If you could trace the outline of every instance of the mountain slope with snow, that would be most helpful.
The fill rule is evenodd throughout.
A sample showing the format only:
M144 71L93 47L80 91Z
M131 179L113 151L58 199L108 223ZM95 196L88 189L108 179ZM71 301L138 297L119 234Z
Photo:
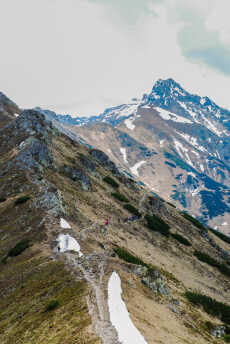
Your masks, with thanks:
M193 213L203 221L226 231L228 226L221 227L226 222L230 225L230 115L229 111L220 107L207 97L202 97L190 94L172 79L157 81L149 95L145 94L141 100L128 104L105 110L103 114L98 117L96 121L92 119L88 125L72 126L71 130L91 145L102 149L127 172L132 174L168 200L175 201L178 206ZM141 167L138 173L133 173L132 168L143 161L147 161Z

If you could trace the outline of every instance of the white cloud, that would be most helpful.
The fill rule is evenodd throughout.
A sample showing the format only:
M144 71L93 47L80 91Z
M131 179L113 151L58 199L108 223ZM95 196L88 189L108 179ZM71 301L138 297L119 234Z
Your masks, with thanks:
M178 38L179 32L189 25L191 33L197 23L203 23L204 33L213 33L219 37L223 46L229 42L229 22L220 18L226 18L228 3L224 0L218 5L218 0L188 1L183 0L144 1L142 11L139 3L127 2L122 13L122 1L116 2L116 17L112 10L113 2L109 7L101 1L73 0L23 0L17 1L9 0L0 5L3 15L0 22L0 30L4 33L1 45L0 71L1 79L1 89L20 105L25 107L42 106L62 112L80 113L87 115L102 111L107 106L117 105L151 90L154 79L172 77L190 91L209 96L222 105L230 107L230 102L228 94L229 78L211 67L205 59L190 59L184 54ZM206 35L201 41L198 33L194 31L198 36L191 37L191 45L187 49L199 46L203 47ZM133 7L131 20L125 25L125 19L129 11L128 5Z

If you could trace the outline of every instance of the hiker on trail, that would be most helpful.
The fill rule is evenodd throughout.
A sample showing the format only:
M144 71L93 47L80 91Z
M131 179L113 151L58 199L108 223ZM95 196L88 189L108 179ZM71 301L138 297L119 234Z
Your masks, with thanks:
M109 223L109 220L107 218L105 223L106 227Z
M60 246L58 246L57 250L58 248L58 252L60 252Z

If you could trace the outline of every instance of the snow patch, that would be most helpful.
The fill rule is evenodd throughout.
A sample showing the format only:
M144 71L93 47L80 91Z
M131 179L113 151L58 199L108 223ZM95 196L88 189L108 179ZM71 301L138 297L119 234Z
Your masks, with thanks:
M67 221L65 219L61 218L60 220L60 224L61 228L66 229L70 229L71 227Z
M204 105L206 101L205 98L201 98L200 101L201 105Z
M156 106L155 111L156 109L162 119L167 120L169 120L181 123L193 123L189 119L182 117L176 114L163 109Z
M131 171L134 175L139 176L138 169L145 163L147 162L145 161L141 161L137 163L132 167L130 169Z
M200 164L200 168L203 173L204 171L204 165L202 164Z
M128 163L127 157L126 148L120 148L120 151L123 156L123 159L125 163Z
M20 115L16 113L15 112L14 116L17 117Z
M77 252L79 255L79 257L83 256L80 246L76 239L75 239L68 234L60 234L57 240L59 243L60 252L64 252L72 250L73 251Z
M133 130L135 129L135 124L134 126L133 121L136 119L132 117L127 119L124 121L124 122L128 129Z
M117 332L119 340L122 344L147 344L147 343L142 335L134 325L129 315L126 305L122 299L122 294L121 281L119 275L115 272L113 272L109 280L108 285L108 304L110 316L110 320L112 324L115 328Z

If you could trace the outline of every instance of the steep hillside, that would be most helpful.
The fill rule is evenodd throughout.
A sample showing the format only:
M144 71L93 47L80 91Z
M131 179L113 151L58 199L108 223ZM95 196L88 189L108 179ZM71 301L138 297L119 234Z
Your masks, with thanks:
M80 126L72 126L71 130L91 145L103 150L127 172L133 175L163 197L176 203L179 208L187 210L202 221L227 233L229 232L230 214L230 186L229 182L230 166L229 160L230 142L230 135L229 126L230 112L219 107L208 98L191 95L172 79L157 81L149 95L144 95L142 100L133 100L132 103L115 108L107 109L95 122L92 118L86 126L83 122Z
M152 194L151 190L138 184L120 172L114 163L103 152L85 146L61 132L39 111L27 110L0 130L0 265L0 343L5 344L49 343L53 344L94 343L115 344L128 342L134 344L138 337L144 343L221 343L228 340L230 317L230 271L229 240L224 235L221 239L216 232L206 229L198 222ZM124 320L125 304L138 334L125 342L123 338L132 334L132 330L123 332L130 320ZM121 280L123 304L117 317L114 308L120 302L119 285ZM107 130L113 130L107 125Z
M11 120L21 113L21 111L18 106L1 92L0 93L0 128L4 126Z

